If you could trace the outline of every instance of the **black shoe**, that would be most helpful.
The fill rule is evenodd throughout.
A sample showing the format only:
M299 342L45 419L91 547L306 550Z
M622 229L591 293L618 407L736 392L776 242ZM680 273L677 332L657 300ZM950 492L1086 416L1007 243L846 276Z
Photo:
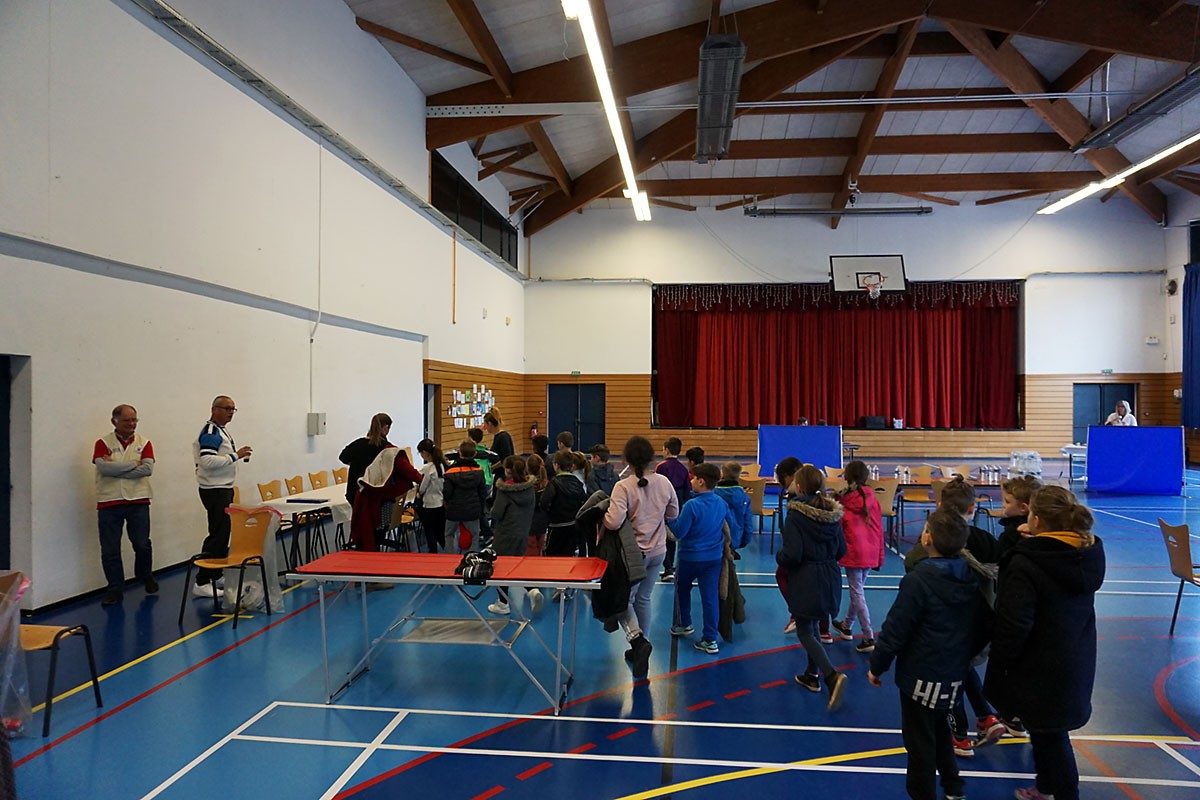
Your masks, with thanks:
M154 594L158 592L159 588L157 581L153 576L149 576L144 581L145 590L147 594Z
M647 677L649 666L649 661L653 648L651 644L643 635L640 635L631 642L631 647L632 655L631 660L633 675L636 679L641 679Z
M632 662L634 652L631 647L624 652L624 660L628 662Z
M793 677L796 683L814 693L821 693L822 690L820 678L816 675L802 674L798 674Z
M675 574L673 570L669 571L664 571L660 576L660 581L669 583L674 582L675 578Z
M118 604L122 601L122 592L115 590L108 590L104 595L101 601L101 606L110 606Z

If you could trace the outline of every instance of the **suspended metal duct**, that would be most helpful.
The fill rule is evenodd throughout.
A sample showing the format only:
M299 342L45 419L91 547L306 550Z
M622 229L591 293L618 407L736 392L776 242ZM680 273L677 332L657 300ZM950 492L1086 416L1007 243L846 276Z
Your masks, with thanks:
M1073 152L1077 152L1114 146L1124 138L1167 114L1200 93L1200 63L1187 69L1182 77L1144 101L1134 106L1124 115L1088 135L1073 148Z
M696 163L705 164L712 160L720 160L728 154L740 84L741 72L747 49L745 44L735 35L721 34L707 36L700 48L697 111L697 148L695 156Z
M933 213L932 207L922 206L900 207L849 207L837 210L826 207L822 208L760 208L756 206L749 206L744 209L744 215L750 217L805 216L847 216L870 215L925 215Z

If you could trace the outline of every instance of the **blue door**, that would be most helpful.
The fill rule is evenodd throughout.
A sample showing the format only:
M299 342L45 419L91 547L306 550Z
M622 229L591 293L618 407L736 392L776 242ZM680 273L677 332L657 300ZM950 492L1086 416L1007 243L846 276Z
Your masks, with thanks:
M585 452L595 444L604 443L605 429L605 384L547 384L548 434L551 440L550 450L554 450L554 441L558 434L564 431L570 432L574 438L576 450Z

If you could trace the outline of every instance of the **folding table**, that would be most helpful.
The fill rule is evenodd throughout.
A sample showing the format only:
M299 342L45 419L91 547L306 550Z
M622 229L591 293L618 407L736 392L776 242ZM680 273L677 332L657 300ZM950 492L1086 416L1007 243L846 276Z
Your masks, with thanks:
M318 591L326 703L333 703L370 665L373 654L385 642L501 646L559 714L572 683L578 615L578 592L596 590L607 565L602 559L565 557L500 557L495 561L493 577L484 584L464 584L462 577L453 573L461 558L456 554L396 553L341 551L318 558L288 574L288 579L316 581ZM354 583L360 586L363 645L363 654L337 689L331 689L327 629L327 611ZM487 589L501 588L563 589L564 599L558 604L556 649L551 649L516 603L510 603L511 614L497 617L485 616L474 603ZM370 638L366 599L367 583L411 584L418 587L381 635ZM553 695L514 649L515 642L527 631L555 664ZM451 591L463 601L471 615L462 617L420 617L421 607L439 591ZM567 604L571 604L570 661L565 663ZM325 583L344 583L330 601L326 600Z

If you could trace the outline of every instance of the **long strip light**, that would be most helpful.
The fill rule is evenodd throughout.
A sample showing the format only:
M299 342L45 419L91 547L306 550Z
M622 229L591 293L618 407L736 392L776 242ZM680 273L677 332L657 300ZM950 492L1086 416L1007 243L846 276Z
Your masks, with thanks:
M592 13L589 0L561 0L564 15L569 20L578 20L605 114L613 137L626 186L623 195L631 200L637 221L651 221L651 215L647 193L638 190L631 157L628 149L607 67Z
M1053 214L1077 202L1100 192L1120 185L1130 176L1200 141L1200 131L1156 153L1102 181L1093 182L1069 195L1039 210L1037 214Z

